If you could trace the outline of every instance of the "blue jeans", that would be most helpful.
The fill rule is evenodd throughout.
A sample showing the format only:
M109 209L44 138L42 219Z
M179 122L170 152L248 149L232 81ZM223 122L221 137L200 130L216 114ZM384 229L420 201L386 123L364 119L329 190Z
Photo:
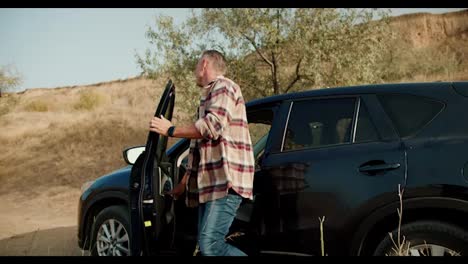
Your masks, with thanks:
M198 229L198 240L201 253L204 256L246 256L246 254L232 245L226 243L225 238L236 215L237 210L239 207L242 200L242 197L233 194L229 194L222 198L199 204Z

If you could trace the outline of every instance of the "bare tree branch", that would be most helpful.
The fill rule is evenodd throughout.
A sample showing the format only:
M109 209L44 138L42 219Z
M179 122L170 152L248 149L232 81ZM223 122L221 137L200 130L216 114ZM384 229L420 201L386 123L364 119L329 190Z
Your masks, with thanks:
M286 93L293 87L295 83L301 79L301 75L299 74L300 68L301 62L302 64L303 57L301 57L298 62L296 66L296 72L295 70L296 74L295 79L291 82L285 90Z
M274 67L273 63L269 60L266 57L259 49L252 38L251 38L244 33L240 33L252 44L256 51L266 63L270 65L270 67Z

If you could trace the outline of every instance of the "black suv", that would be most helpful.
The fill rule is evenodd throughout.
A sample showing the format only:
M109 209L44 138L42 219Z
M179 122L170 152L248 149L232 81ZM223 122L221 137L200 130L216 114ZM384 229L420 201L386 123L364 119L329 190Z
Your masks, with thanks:
M247 103L248 118L256 160L256 171L254 179L254 199L243 201L236 218L226 239L251 255L393 255L398 243L398 229L406 253L410 255L468 255L468 117L463 117L468 111L468 82L437 83L384 84L321 89L262 98ZM95 255L133 255L178 254L196 255L197 209L185 207L184 196L176 200L165 194L184 175L190 141L181 139L166 151L167 138L150 131L146 145L127 149L122 153L129 166L84 184L79 202L78 223L79 246ZM175 88L169 81L154 115L171 119L174 106Z

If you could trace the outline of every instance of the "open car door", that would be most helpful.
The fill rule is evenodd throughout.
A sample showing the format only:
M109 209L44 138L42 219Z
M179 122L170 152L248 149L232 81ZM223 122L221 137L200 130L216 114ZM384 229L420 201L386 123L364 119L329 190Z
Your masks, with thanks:
M142 255L152 255L157 249L160 236L165 219L166 206L163 184L168 179L161 179L170 173L163 173L160 171L170 169L162 163L165 159L167 143L168 138L151 131L148 134L145 151L138 158L133 166L130 179L129 198L129 205L131 226L130 235L130 242L131 255L135 256ZM162 114L166 119L171 120L173 112L175 100L175 87L170 79L166 86L156 110L154 116L160 117Z

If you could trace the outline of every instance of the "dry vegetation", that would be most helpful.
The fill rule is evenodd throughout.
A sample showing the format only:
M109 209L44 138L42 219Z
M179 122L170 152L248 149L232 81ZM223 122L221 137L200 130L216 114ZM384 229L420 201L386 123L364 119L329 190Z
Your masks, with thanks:
M166 80L151 80L139 78L120 81L114 81L85 86L67 87L51 89L34 89L19 93L9 93L0 98L0 144L2 148L0 155L0 208L2 208L0 220L0 238L33 231L59 227L76 225L76 207L80 193L80 186L85 182L96 178L126 165L122 157L122 150L128 147L145 144L148 132L147 127L150 119L153 115ZM176 106L174 121L181 120L185 115L178 114L178 106ZM175 140L170 140L168 144L173 144Z
M145 144L147 133L147 125L152 115L165 82L141 79L138 78L122 82L113 82L83 87L29 90L21 94L10 94L0 101L3 110L0 119L1 134L0 141L3 150L0 154L0 195L27 187L29 194L33 194L36 188L42 186L70 186L79 188L81 184L125 165L122 156L122 150L129 146Z
M93 85L47 89L35 89L20 93L9 93L0 98L0 144L2 148L0 155L0 197L13 193L20 199L26 197L31 198L43 196L43 191L65 187L74 190L73 199L67 196L67 200L58 199L55 203L67 203L75 208L78 200L79 188L85 181L91 180L124 166L122 150L130 146L145 144L148 123L153 114L166 80L150 80L142 78L134 78L129 80L106 82ZM437 39L430 20L431 15L426 15L418 21L416 16L404 16L407 20L393 22L395 27L400 27L403 35L408 35L406 46L418 50L396 49L394 55L400 62L397 66L401 73L391 77L396 82L432 81L447 80L468 80L468 47L466 43L468 36L468 11L457 15L459 23L451 23L448 16L434 22L438 24L460 25L444 33L445 38ZM423 72L418 71L417 58L436 52L435 61L441 65L454 62L458 64ZM186 119L187 115L180 111L185 106L180 101L176 106L174 121ZM6 223L2 216L0 224L0 236L6 232L14 232L14 227ZM417 27L415 32L407 32L408 23ZM76 224L76 215L70 215L71 224ZM6 208L4 203L16 201L3 199L0 206ZM456 56L445 56L448 51ZM57 204L48 204L51 208Z

